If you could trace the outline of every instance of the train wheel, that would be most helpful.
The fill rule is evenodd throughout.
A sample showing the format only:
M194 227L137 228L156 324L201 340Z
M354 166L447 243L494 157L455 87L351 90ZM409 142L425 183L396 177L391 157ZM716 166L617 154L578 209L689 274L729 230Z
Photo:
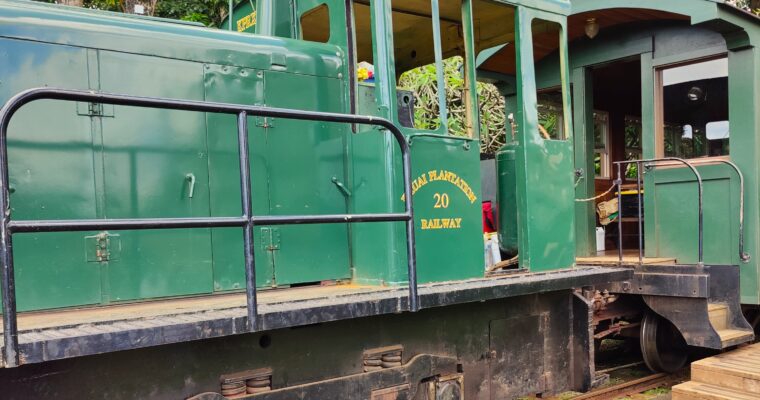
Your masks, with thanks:
M672 373L680 369L685 365L688 358L688 347L682 336L672 323L653 312L648 312L642 320L640 331L640 345L643 358L645 363L652 371Z

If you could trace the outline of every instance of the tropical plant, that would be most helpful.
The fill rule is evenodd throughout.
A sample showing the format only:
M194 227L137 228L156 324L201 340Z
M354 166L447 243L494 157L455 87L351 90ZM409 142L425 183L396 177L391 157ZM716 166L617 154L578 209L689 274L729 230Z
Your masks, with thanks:
M440 119L437 78L437 70L434 63L410 70L402 74L398 81L399 88L413 92L415 97L414 127L419 129L434 130L439 129L441 123ZM506 111L504 99L494 85L478 82L477 88L481 142L481 152L488 154L494 154L505 142ZM467 136L465 93L465 81L463 71L463 57L456 56L443 61L446 97L447 120L447 130L449 134L457 136Z

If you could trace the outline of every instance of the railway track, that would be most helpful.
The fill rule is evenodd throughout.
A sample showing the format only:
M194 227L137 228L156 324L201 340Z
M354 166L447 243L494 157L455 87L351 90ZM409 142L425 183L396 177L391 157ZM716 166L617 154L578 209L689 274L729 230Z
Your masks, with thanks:
M684 380L684 371L680 371L673 374L659 373L640 378L619 384L603 388L572 398L572 400L614 400L623 397L640 393L644 391L664 386L671 386Z

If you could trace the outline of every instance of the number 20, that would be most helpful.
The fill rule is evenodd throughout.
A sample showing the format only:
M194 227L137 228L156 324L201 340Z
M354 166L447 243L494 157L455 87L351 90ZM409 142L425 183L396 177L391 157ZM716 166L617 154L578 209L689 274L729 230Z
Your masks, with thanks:
M434 195L435 203L434 208L448 208L449 204L449 198L448 194L444 193L444 194L435 193Z

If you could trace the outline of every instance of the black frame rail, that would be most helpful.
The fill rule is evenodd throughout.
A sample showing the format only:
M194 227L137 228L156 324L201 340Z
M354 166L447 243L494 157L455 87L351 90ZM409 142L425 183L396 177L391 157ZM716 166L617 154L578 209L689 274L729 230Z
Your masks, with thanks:
M704 232L703 191L703 181L701 175L693 164L686 160L676 157L663 157L665 158L642 159L619 161L613 163L617 168L617 179L613 182L617 187L618 211L618 247L619 265L623 265L622 232L622 188L623 182L621 166L625 165L636 164L637 168L637 212L638 234L638 264L643 266L643 256L642 199L642 166L646 168L655 167L664 163L670 164L679 163L688 167L695 176L698 187L698 266L704 266ZM710 160L710 163L719 163L730 166L738 175L740 187L739 222L738 226L739 234L739 258L741 262L748 263L751 257L745 252L744 241L744 177L737 165L730 161L721 159Z
M1 280L4 332L3 358L6 367L19 366L17 316L12 245L12 235L16 233L103 230L136 230L190 228L243 227L245 260L247 327L251 333L259 328L253 239L253 225L273 225L374 222L405 222L406 228L409 293L409 311L419 311L417 287L413 205L412 200L410 146L401 132L391 121L377 117L286 109L223 103L134 96L88 91L53 88L32 88L19 93L6 102L0 111L0 209L2 213L0 224L0 261L2 265ZM69 220L34 220L12 221L10 209L7 137L9 124L14 114L25 104L41 99L85 102L149 108L236 115L239 153L242 217L232 217ZM274 117L299 120L371 125L383 128L392 134L400 146L403 170L405 213L254 216L252 206L248 132L248 116Z

